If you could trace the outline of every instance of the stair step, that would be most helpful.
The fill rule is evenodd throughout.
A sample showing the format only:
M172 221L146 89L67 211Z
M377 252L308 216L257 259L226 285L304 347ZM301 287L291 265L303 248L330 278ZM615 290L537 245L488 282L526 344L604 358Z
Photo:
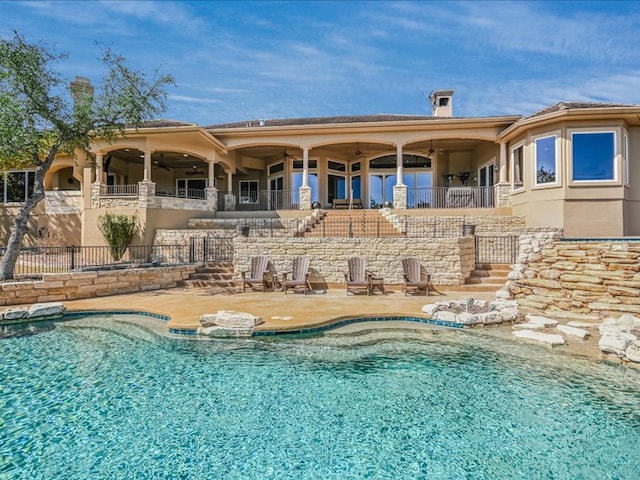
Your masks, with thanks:
M499 284L504 285L507 280L503 281L494 277L468 277L465 281L466 285L489 284Z
M476 264L475 269L478 270L501 271L510 271L511 269L511 265L509 264L499 264L483 263L479 263L481 264Z
M479 270L475 270L471 272L471 277L484 278L490 277L498 279L506 279L510 271L495 271Z

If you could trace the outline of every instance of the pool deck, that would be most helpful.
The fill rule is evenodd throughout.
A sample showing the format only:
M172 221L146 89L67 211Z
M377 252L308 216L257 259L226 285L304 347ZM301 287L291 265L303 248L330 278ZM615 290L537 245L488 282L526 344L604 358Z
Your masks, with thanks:
M423 295L405 296L400 290L388 290L385 294L365 295L347 295L344 288L329 289L326 293L284 293L280 291L254 292L231 294L220 294L209 288L194 289L174 288L146 292L62 302L70 310L135 310L170 316L167 328L179 330L192 330L200 326L199 317L205 313L215 313L222 309L249 313L263 318L264 322L255 330L280 331L292 331L325 325L347 317L393 315L420 316L422 306L429 303L472 297L476 299L490 300L496 298L493 292L466 292L441 290L428 296Z

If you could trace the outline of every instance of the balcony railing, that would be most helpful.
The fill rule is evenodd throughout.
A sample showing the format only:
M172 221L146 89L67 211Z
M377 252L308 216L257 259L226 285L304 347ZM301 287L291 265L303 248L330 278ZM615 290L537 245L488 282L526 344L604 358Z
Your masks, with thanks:
M299 197L298 190L279 190L275 191L265 190L255 192L250 192L247 194L241 194L236 191L232 192L224 191L218 191L218 211L224 211L229 209L225 203L225 196L229 193L233 193L236 199L235 208L236 211L261 211L284 210L299 210Z
M407 208L493 208L495 205L495 198L494 187L462 186L456 187L431 187L407 188Z
M205 190L203 189L184 188L168 187L156 187L156 196L165 197L183 198L196 199L205 199Z
M139 193L137 184L133 185L102 185L100 192L101 196L122 196L133 197L138 196Z

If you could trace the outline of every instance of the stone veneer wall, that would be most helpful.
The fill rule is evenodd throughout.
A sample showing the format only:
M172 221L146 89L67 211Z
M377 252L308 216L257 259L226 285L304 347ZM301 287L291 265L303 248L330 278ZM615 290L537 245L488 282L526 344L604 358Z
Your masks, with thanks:
M535 234L521 239L521 255L519 263L514 266L505 289L500 296L509 296L516 299L521 306L551 312L562 311L583 314L592 312L620 314L626 312L640 314L640 242L624 241L585 241L577 242L558 241L558 234Z
M384 277L386 284L401 284L403 279L401 259L408 257L417 257L425 269L431 273L431 280L434 285L462 285L475 266L475 250L473 238L469 237L432 239L398 238L250 238L238 237L234 239L234 262L238 280L240 271L249 270L251 257L258 255L267 255L277 274L291 270L293 258L307 255L310 259L312 283L319 284L343 284L349 257L360 256L367 260L368 269Z
M180 281L188 279L190 275L195 272L196 265L177 266L89 272L77 272L66 274L44 274L42 281L30 281L8 282L0 284L0 305L12 305L71 300L98 297L176 287Z
M393 213L388 209L382 209L381 214L400 231L411 237L434 237L452 235L461 235L463 224L476 226L475 231L476 235L492 235L519 234L527 230L524 216L503 215L429 216L398 215Z

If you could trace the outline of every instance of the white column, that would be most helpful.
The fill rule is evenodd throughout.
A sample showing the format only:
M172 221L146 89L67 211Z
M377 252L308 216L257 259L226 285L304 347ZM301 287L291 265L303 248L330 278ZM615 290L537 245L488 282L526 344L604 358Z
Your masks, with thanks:
M507 148L507 143L500 143L500 147L499 170L499 183L508 183L508 171Z
M214 186L214 169L216 162L215 152L214 155L212 159L207 159L208 161L208 184L209 188L213 188Z
M308 187L309 167L309 149L304 147L303 152L303 170L302 187Z
M143 181L150 181L151 166L151 151L145 151L144 154L144 166Z
M227 174L227 189L228 193L232 193L232 187L233 183L232 180L233 172L230 170L226 172Z
M397 178L396 185L402 185L404 184L403 179L403 146L401 145L397 145Z
M103 174L103 154L101 153L97 153L96 156L96 174L95 183L104 183Z

